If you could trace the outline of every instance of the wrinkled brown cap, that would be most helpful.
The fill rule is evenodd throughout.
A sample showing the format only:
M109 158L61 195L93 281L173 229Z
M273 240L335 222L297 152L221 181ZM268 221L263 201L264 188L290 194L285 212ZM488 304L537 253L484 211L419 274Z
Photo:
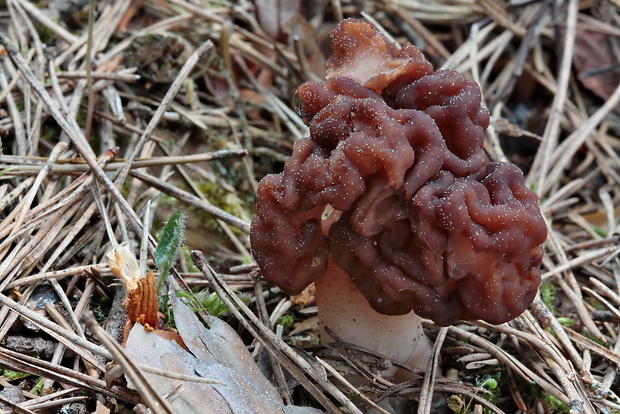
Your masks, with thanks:
M403 314L411 311L446 326L460 319L481 319L496 324L513 319L529 306L538 288L546 227L539 210L537 196L525 186L522 172L513 164L490 162L482 147L490 115L481 105L481 92L476 83L451 70L434 71L417 48L409 44L399 49L367 23L349 19L338 25L331 37L333 54L326 65L327 81L305 83L298 88L302 115L309 127L310 137L297 140L282 173L265 177L259 184L256 215L252 223L251 241L253 253L264 276L288 294L296 294L325 273L329 256L345 270L376 311L386 314Z

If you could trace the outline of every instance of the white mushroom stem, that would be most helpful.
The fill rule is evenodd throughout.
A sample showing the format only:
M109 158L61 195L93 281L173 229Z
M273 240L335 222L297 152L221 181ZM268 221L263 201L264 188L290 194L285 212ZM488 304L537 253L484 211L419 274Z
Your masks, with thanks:
M432 354L432 343L423 331L420 317L413 312L403 315L386 315L376 312L350 279L346 272L341 269L330 259L328 269L325 275L315 283L316 289L315 295L321 331L321 343L328 343L334 340L325 332L324 327L328 327L343 341L358 345L412 367L414 372L424 372L427 368L427 364ZM394 376L399 379L404 380L411 377L406 371L396 367L381 373L385 376Z

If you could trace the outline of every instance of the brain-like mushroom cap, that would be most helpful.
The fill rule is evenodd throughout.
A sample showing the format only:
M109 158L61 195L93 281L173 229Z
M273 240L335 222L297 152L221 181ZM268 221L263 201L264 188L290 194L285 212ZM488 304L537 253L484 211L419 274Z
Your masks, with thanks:
M252 223L251 241L253 254L265 278L277 284L286 294L296 294L325 274L329 256L345 270L376 311L386 314L403 314L411 311L446 326L460 319L481 319L498 325L520 315L532 301L540 281L541 245L546 237L546 227L539 210L537 196L525 186L522 172L513 164L490 162L482 147L490 115L481 105L481 92L476 83L451 70L434 71L417 48L409 44L399 49L368 23L349 19L338 25L331 37L333 54L326 64L326 82L307 82L298 87L302 115L309 126L310 136L297 140L282 173L267 176L259 183L256 215Z

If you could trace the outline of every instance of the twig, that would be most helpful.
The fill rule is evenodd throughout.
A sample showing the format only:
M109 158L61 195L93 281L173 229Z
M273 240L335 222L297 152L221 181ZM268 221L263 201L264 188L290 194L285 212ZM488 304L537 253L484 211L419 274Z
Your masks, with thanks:
M420 395L420 401L418 409L418 414L430 414L434 387L436 382L436 378L439 368L440 355L442 347L448 331L448 328L444 327L440 329L434 344L432 356L428 363L428 367L425 373Z
M605 102L605 103L576 130L572 133L553 151L554 157L550 158L549 172L545 182L543 182L544 186L537 186L537 192L547 192L551 185L557 183L567 167L569 162L590 134L616 106L620 103L620 85L618 85L611 96Z
M264 326L239 298L224 284L220 282L213 271L206 262L201 252L193 250L192 257L196 265L211 284L213 288L235 316L269 352L277 352L278 359L290 373L297 377L311 394L327 409L336 412L337 410L331 402L324 396L312 391L311 384L304 378L297 376L303 372L308 375L353 414L362 414L334 385L326 380L318 369L309 364L307 360L301 357L291 348L274 334L269 328Z
M152 412L158 414L174 414L174 410L170 404L163 398L156 393L149 383L141 369L126 353L116 340L111 337L102 327L98 325L91 311L83 317L88 328L109 351L113 360L115 360L122 368L124 373L131 382L138 392L143 398L144 403L148 405Z
M142 76L131 73L135 71L134 67L117 72L100 72L92 71L90 75L93 80L100 80L102 79L127 83L133 83L139 80ZM59 78L68 79L77 79L86 78L87 75L85 71L61 71L54 74Z
M79 152L91 168L97 178L105 185L107 189L120 205L126 215L131 218L132 223L137 232L141 234L142 230L140 220L128 204L120 192L98 164L93 152L82 133L66 120L42 85L40 84L19 53L15 45L4 35L0 33L0 42L6 49L10 57L36 92L45 103L56 121L63 131L71 140Z
M31 205L43 181L49 173L53 165L66 149L67 145L61 142L55 146L47 162L40 171L31 188L20 204L20 208L14 210L0 225L0 231L7 227L12 221L15 215L19 212L14 224L13 225L13 233L19 229L20 229L25 220L30 210Z
M195 51L181 69L177 77L167 92L148 124L125 163L116 180L117 184L123 182L130 168L133 161L140 152L154 130L158 124L187 77L203 55L214 48L213 44L209 39Z
M250 224L236 217L189 193L164 182L152 176L133 170L129 174L168 195L176 198L185 203L197 208L238 229L249 235Z
M63 28L48 17L43 13L31 2L23 0L16 0L22 7L38 21L57 36L69 44L72 44L76 42L78 38Z
M568 84L574 47L578 9L578 0L570 0L569 3L566 33L560 70L556 93L554 99L549 119L547 123L543 137L543 143L536 156L532 166L532 171L528 177L527 182L531 184L532 182L536 181L536 190L537 194L542 195L548 187L546 183L548 171L551 167L550 163L552 152L556 151L557 143L560 131L560 122L563 111L568 89Z
M98 272L107 275L111 275L111 271L107 265L102 264L100 265L90 265L74 267L56 271L52 271L21 278L12 282L7 285L6 289L10 289L26 285L39 283L48 280L61 280L67 277L78 275L94 266Z
M106 358L111 359L111 354L106 350L84 339L79 336L60 327L46 318L7 297L0 293L0 304L9 308L16 312L21 316L27 319L33 323L56 335L84 348L92 353Z
M131 404L136 404L141 401L135 394L117 386L111 387L102 380L99 380L77 371L71 370L60 365L54 365L48 362L35 357L31 357L5 348L0 348L0 363L16 371L29 373L47 378L51 378L63 384L75 387L95 390L103 395L109 396Z
M96 0L89 0L87 31L86 56L85 63L87 87L87 91L88 103L86 123L84 134L87 140L90 138L95 102L95 98L93 89L92 66L93 36L94 19Z

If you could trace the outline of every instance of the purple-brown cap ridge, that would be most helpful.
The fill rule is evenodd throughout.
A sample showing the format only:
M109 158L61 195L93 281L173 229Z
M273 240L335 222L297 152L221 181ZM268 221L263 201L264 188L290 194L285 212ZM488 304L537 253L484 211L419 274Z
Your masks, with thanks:
M540 271L546 227L539 209L537 196L527 188L521 171L511 163L490 162L483 149L484 132L489 124L489 112L481 106L481 93L477 84L453 70L434 71L419 49L409 44L398 48L369 23L348 19L340 23L330 37L333 53L326 65L326 82L306 82L298 88L303 119L308 124L311 136L297 140L282 173L266 176L259 184L256 210L251 233L252 252L264 276L288 294L296 294L325 274L329 256L345 270L376 311L386 314L403 314L412 310L444 327L458 320L481 319L497 325L517 317L531 304L540 282Z

